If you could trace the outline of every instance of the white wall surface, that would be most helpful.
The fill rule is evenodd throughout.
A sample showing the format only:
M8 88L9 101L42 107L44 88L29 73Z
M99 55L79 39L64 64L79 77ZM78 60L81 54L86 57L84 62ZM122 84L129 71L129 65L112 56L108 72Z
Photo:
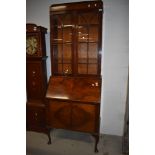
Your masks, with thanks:
M101 133L115 135L123 135L123 128L125 108L126 94L127 87L128 65L129 46L128 48L129 41L128 38L129 38L128 31L128 19L129 21L128 14L128 0L104 0L103 30L102 61L102 72L103 80L101 107ZM27 12L26 23L34 23L48 28L48 33L46 37L47 54L49 57L47 60L47 73L49 78L51 73L50 62L50 49L49 38L50 38L49 33L49 7L51 4L55 4L69 2L73 2L82 1L84 0L27 0L27 9L26 7Z

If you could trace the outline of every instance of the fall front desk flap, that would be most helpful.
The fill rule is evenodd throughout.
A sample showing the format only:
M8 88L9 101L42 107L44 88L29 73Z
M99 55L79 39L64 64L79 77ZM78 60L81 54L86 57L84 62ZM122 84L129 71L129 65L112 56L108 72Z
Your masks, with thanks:
M71 77L55 76L51 76L49 82L47 92L46 94L46 98L51 99L69 100L72 101L89 102L96 103L100 103L101 95L101 78L99 77Z

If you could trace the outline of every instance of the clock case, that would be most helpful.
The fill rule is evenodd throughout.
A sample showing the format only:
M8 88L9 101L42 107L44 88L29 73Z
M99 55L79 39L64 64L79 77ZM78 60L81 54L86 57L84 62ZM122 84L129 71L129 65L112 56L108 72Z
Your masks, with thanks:
M47 81L46 62L47 57L46 55L45 36L46 32L47 34L47 29L43 27L28 23L27 25L26 23L26 38L33 37L37 39L38 44L36 53L33 55L26 54L26 83L27 95L26 114L26 127L27 131L31 131L42 132L47 134L49 139L49 145L51 142L50 136L50 132L46 127L46 116L45 99L45 95L47 87Z
M41 58L46 56L46 52L45 39L45 33L47 33L47 29L43 27L35 25L36 24L27 24L26 27L26 33L27 31L26 36L27 40L29 37L33 37L36 38L37 42L37 50L35 54L31 55L26 53L27 58L28 57L32 57Z

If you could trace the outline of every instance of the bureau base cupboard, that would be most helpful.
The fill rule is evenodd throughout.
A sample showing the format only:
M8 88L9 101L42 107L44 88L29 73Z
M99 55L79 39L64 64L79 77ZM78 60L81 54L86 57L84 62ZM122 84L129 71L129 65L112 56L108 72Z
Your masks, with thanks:
M47 101L47 128L52 129L54 128L59 129L65 129L75 131L84 132L92 134L95 138L96 142L95 143L95 152L98 152L97 145L99 140L99 136L100 112L100 105L101 83L101 78L97 78L91 77L87 78L83 77L63 77L61 76L57 77L53 77L53 75L50 79L46 95Z

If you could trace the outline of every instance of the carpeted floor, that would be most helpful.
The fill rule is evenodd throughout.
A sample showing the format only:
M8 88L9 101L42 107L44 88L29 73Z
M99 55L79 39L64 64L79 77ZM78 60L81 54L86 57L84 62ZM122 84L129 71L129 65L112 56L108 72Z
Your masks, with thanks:
M55 130L51 132L51 134L52 144L48 145L47 143L48 139L46 135L41 133L31 132L27 132L27 143L26 141L27 146L26 155L122 155L121 150L122 152L122 137L116 136L106 135L102 135L100 136L100 140L98 146L99 151L98 153L94 153L94 147L95 141L93 137L91 135L77 132L73 132L64 130Z

